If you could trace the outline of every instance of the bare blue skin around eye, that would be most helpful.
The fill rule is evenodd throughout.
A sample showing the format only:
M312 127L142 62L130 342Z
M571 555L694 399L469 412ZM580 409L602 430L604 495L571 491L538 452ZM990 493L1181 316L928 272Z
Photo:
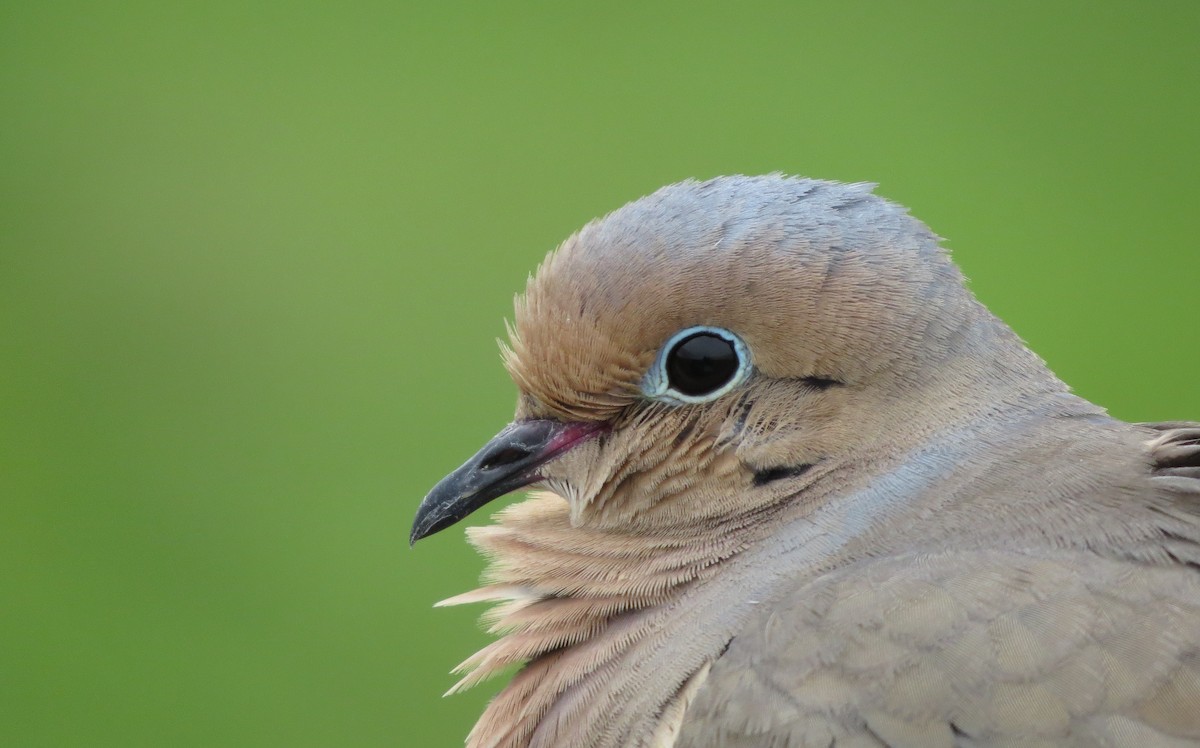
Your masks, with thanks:
M661 347L650 369L642 380L641 391L649 399L674 405L708 402L722 396L739 386L747 377L751 369L751 359L749 349L739 336L726 329L708 326L694 326L680 330L668 339ZM716 390L702 395L686 395L671 387L666 369L666 357L678 342L688 337L701 333L713 335L728 341L733 345L739 361L738 370L728 382Z

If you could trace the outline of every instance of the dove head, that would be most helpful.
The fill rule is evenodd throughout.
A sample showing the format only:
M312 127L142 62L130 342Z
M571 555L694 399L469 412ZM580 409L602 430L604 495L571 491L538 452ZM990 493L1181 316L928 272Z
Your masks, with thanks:
M975 300L933 233L901 207L872 194L871 186L775 176L729 177L672 184L587 225L548 256L518 301L504 361L520 392L515 422L427 497L413 531L414 540L449 525L497 492L541 481L569 502L572 522L615 527L663 526L750 512L802 492L824 474L871 453L1038 389L1061 390L1061 386L1019 339ZM479 478L490 469L502 480ZM463 490L477 497L463 503Z

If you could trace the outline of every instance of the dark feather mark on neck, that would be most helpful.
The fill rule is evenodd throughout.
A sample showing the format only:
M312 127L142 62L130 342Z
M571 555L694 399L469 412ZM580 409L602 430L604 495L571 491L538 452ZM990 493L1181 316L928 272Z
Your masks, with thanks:
M802 465L774 467L761 469L754 472L753 483L756 486L762 486L779 480L798 477L809 471L813 466L813 464L800 464Z

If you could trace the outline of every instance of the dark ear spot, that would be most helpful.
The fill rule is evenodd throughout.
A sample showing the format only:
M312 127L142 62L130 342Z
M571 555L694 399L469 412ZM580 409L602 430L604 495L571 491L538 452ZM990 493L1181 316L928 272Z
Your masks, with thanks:
M804 474L814 466L811 464L803 464L795 466L788 466L765 468L754 472L753 484L756 486L762 486L783 479L798 477Z
M800 379L804 384L815 389L824 390L839 386L844 386L843 382L829 377L819 376L808 376Z

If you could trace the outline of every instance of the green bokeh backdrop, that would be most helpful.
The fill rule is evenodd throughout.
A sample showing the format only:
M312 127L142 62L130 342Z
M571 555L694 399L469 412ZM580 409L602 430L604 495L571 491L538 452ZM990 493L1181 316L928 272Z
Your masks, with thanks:
M38 3L0 2L0 746L455 746L498 683L443 701L448 669L484 642L471 609L432 610L432 602L471 587L482 565L454 529L407 549L408 521L425 490L507 421L515 397L493 345L516 291L544 253L587 219L680 177L775 171L875 182L945 236L977 293L1083 394L1130 420L1200 418L1197 316L1200 80L1200 2L610 3Z

